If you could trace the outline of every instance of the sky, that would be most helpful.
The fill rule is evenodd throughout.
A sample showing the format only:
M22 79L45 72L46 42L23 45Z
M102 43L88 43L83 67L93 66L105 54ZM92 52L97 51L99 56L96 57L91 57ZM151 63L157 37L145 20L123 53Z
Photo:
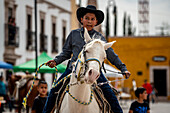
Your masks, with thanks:
M158 35L160 33L160 29L156 29L159 27L165 25L163 24L168 24L169 26L169 30L165 30L165 33L169 33L170 36L170 0L149 0L149 35L152 36ZM117 19L118 20L117 27L117 32L118 36L123 36L123 30L122 32L123 26L123 18L125 11L128 17L129 15L132 21L132 24L133 28L137 28L136 29L135 35L139 35L138 30L139 32L138 21L138 0L115 0L115 3L117 7L118 16ZM98 0L98 9L102 10L104 12L105 16L106 17L106 7L108 6L108 1L110 0ZM114 18L112 14L112 7L110 7L110 27L111 25L110 31L110 35L113 36L113 26L114 24L112 20L114 20ZM106 22L106 18L105 19L104 22L102 24L102 29L104 33L105 31L105 26ZM86 8L87 0L82 0L82 6ZM78 3L79 0L77 0Z

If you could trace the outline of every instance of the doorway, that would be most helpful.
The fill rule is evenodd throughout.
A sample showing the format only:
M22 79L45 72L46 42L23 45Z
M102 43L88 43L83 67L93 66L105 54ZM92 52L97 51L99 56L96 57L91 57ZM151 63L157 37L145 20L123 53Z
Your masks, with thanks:
M167 76L166 78L167 74L166 71L167 73L166 69L161 69L157 70L159 69L155 69L153 70L154 76L154 85L155 87L158 91L158 96L167 96L167 84L166 80Z
M150 66L150 83L154 83L155 88L158 90L158 96L162 96L166 97L166 96L170 95L170 89L169 91L170 86L169 85L170 83L169 78L170 80L169 75L169 66Z

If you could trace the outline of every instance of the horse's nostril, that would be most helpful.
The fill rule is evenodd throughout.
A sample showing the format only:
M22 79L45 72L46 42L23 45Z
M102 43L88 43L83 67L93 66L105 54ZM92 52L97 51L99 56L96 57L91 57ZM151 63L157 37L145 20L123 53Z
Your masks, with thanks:
M96 78L97 79L99 77L99 73Z
M99 76L99 73L96 77L96 80Z
M92 74L92 68L89 72L90 77Z

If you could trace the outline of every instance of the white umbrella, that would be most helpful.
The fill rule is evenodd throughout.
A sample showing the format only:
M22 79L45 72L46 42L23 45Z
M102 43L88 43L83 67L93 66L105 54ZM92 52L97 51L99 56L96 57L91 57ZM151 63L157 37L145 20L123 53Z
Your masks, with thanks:
M106 77L120 77L123 78L123 75L122 74L118 74L118 72L122 72L107 64L104 64L104 66L106 70L106 73L102 69L103 73ZM111 71L108 71L108 70L111 70ZM113 71L112 73L111 71ZM109 69L107 70L107 69Z

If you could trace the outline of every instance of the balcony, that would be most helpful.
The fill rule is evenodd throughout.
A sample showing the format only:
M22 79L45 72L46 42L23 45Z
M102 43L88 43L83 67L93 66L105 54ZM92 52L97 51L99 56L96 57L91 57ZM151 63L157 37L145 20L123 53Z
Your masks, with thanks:
M52 36L52 53L56 52L57 54L58 50L58 37L57 37L53 35Z
M18 47L19 47L19 27L8 24L5 24L5 46Z
M42 33L40 33L40 52L44 52L43 51L47 52L47 35L46 35Z
M26 50L31 50L31 51L35 50L35 33L34 32L30 30L26 30L26 36L27 38L26 42L27 40L26 45Z

